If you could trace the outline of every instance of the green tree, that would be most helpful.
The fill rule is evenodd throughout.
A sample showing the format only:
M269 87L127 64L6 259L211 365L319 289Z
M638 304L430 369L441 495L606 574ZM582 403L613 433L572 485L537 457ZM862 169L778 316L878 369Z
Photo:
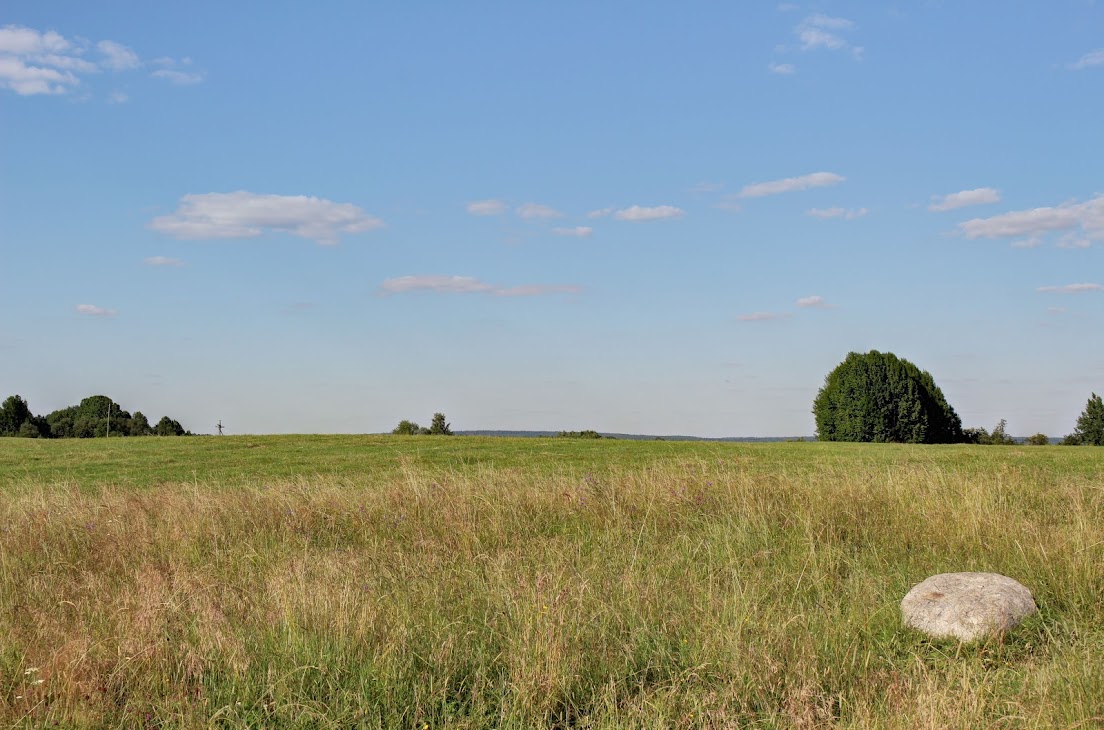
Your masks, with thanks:
M33 417L27 403L20 395L12 395L5 399L0 407L0 436L13 436L19 434L21 428L24 423Z
M929 373L920 370L913 364L890 353L870 352L865 354L851 353L825 379L825 383L816 396L813 406L818 438L825 441L892 442L911 443L956 443L964 440L960 419L947 401Z
M133 415L128 424L128 433L132 436L145 436L152 434L152 429L145 415L140 411L136 411Z
M1099 395L1092 393L1082 413L1078 418L1074 434L1082 445L1104 445L1104 401Z
M1006 433L1007 420L1001 419L998 424L989 435L989 443L992 445L1015 445L1015 440Z
M434 414L428 432L431 435L439 435L452 436L453 432L451 431L450 424L446 422L446 418L444 414L439 412Z
M1025 439L1025 444L1033 446L1044 446L1049 445L1050 441L1049 437L1047 435L1040 432L1030 436Z
M160 436L181 436L185 435L185 431L179 422L167 416L163 416L154 428L154 434Z
M404 419L393 429L392 434L397 435L410 435L408 436L418 435L424 430L417 423Z

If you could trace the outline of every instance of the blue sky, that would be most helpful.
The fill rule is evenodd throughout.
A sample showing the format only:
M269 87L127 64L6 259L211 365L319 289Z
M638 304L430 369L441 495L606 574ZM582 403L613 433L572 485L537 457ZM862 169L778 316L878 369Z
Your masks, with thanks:
M524 3L99 3L8 0L0 14L0 384L42 414L100 392L155 419L168 413L196 432L210 432L220 418L231 433L376 432L443 410L456 429L572 429L713 436L810 435L811 403L826 374L850 351L889 350L931 372L967 425L990 428L1003 417L1012 433L1068 434L1091 392L1104 392L1104 6L1094 2Z

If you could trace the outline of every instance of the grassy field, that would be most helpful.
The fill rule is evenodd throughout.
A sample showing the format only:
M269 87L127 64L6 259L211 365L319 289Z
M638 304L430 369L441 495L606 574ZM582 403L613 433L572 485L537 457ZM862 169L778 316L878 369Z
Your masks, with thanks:
M1104 721L1104 449L1056 447L910 447L806 443L734 444L513 439L310 436L44 441L0 438L0 726L151 728L771 728L1102 727ZM991 570L1014 577L1033 590L1041 612L1008 637L975 645L929 640L900 626L898 603L910 586L935 572Z

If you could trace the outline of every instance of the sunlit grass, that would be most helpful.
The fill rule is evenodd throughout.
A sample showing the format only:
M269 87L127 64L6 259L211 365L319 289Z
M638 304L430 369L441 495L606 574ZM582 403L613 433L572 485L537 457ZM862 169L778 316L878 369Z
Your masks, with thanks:
M736 445L472 439L243 437L34 444L0 441L0 722L26 727L333 727L576 727L1091 727L1104 723L1104 452L1087 448L911 447L808 444ZM1006 639L973 646L931 641L901 628L897 604L910 586L934 572L990 570L1012 576L1033 590L1041 612Z

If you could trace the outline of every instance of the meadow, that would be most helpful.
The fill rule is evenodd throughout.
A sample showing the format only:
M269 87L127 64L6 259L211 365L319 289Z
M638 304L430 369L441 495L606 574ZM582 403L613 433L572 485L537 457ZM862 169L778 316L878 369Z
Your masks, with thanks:
M7 727L126 728L1084 728L1104 726L1104 448L912 446L805 443L756 444L373 436L245 436L74 440L0 439L0 725ZM901 626L898 603L910 586L935 573L970 570L1003 572L1030 587L1041 610L1010 635L975 644L930 640Z

